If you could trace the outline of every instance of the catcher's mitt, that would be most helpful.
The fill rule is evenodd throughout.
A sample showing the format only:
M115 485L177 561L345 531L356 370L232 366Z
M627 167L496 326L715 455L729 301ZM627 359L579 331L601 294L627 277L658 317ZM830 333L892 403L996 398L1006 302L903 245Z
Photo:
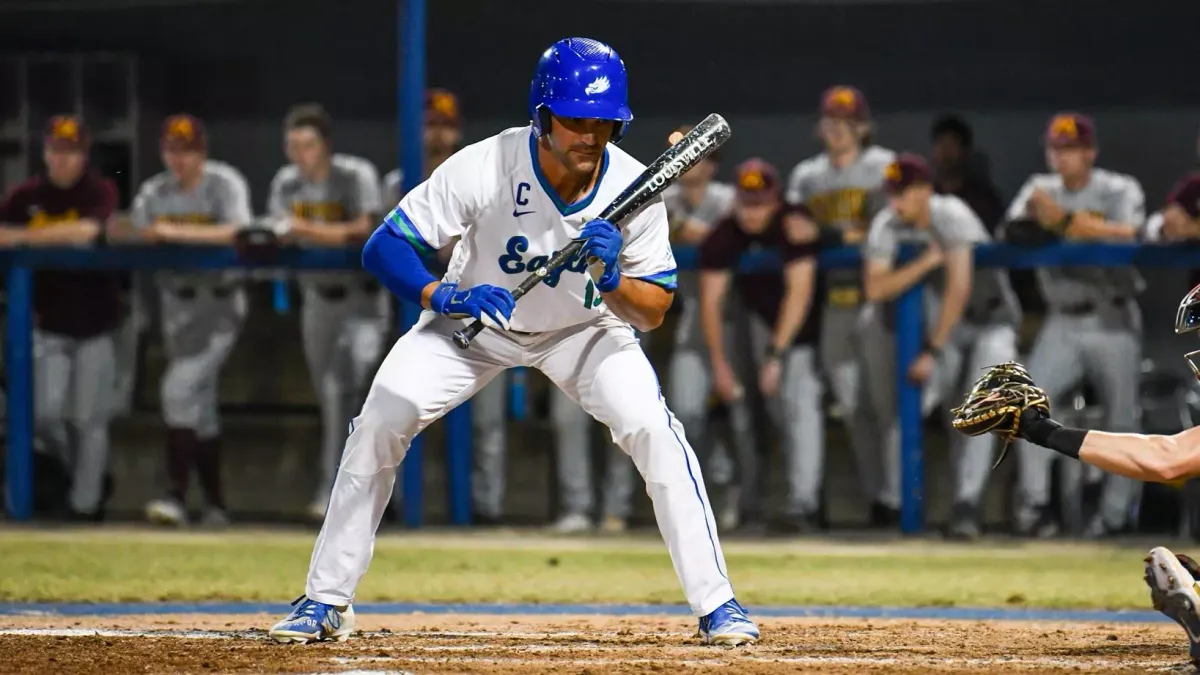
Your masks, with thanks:
M1018 435L1022 414L1029 409L1036 409L1045 415L1049 415L1050 403L1045 391L1035 385L1027 370L1017 362L1005 362L988 368L972 387L962 405L952 410L954 429L971 437L990 432L1004 440L1005 444L993 468L1001 463L1007 454L1008 446Z

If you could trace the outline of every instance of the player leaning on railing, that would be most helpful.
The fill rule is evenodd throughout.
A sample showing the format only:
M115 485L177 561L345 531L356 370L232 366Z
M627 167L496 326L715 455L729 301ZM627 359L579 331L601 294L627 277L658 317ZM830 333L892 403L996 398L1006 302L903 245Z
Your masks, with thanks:
M975 384L962 405L953 411L955 428L971 437L991 431L1008 441L1018 438L1127 478L1180 485L1183 481L1200 476L1200 427L1194 427L1172 435L1153 435L1130 433L1114 433L1066 427L1050 417L1050 400L1021 364L1009 362L988 368ZM1195 579L1200 578L1200 567L1188 556L1174 554L1164 547L1156 547L1146 557L1145 577L1155 608L1182 625L1188 633L1192 660L1200 666L1200 592ZM1191 290L1178 306L1175 331L1179 334L1200 330L1200 285ZM1200 350L1189 352L1185 357L1196 376L1200 379Z

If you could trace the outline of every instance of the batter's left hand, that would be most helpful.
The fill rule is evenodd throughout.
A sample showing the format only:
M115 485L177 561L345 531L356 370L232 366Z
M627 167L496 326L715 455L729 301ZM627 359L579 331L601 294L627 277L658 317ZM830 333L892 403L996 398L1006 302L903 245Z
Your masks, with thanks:
M594 219L586 224L578 237L585 242L579 255L591 264L593 258L604 265L604 271L595 282L596 288L603 293L612 292L620 285L619 255L623 244L621 233L611 222L601 219Z

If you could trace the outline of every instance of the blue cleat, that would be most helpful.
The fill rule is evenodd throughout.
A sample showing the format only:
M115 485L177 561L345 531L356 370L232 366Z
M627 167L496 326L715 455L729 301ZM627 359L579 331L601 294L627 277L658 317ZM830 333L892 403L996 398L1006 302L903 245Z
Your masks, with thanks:
M1189 637L1189 654L1193 663L1200 666L1200 585L1196 581L1196 576L1200 571L1200 567L1188 556L1174 554L1164 547L1155 547L1145 558L1145 580L1150 589L1153 607L1182 626Z
M276 624L269 632L270 637L281 643L297 642L301 644L331 639L340 642L346 641L355 628L355 616L351 605L341 608L311 600L305 596L301 596L291 604L294 608L288 616Z
M755 643L759 638L759 631L757 626L747 615L746 611L734 598L699 620L699 636L703 638L705 643L728 646L735 646Z

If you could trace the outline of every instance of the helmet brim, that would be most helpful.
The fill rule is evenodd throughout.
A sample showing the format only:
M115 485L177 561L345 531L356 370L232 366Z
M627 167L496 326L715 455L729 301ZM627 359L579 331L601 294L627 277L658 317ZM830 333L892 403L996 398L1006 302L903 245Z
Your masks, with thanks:
M546 102L545 106L556 116L566 118L591 119L628 123L634 118L628 105L614 105L608 102L600 101L576 100L558 100Z

